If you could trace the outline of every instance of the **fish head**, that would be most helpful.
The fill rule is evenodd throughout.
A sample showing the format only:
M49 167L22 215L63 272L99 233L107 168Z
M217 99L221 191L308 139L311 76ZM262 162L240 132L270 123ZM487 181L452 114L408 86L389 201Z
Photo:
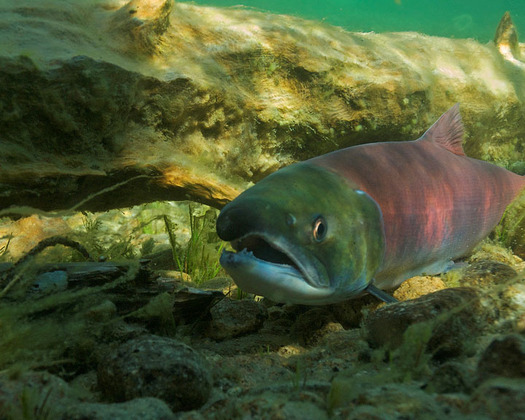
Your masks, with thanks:
M220 260L221 264L241 289L280 302L315 305L337 302L359 295L371 281L382 262L385 244L381 211L376 202L367 194L355 188L342 176L323 167L303 162L279 170L245 191L223 208L217 220L217 231L220 238L230 242L235 252L224 251Z

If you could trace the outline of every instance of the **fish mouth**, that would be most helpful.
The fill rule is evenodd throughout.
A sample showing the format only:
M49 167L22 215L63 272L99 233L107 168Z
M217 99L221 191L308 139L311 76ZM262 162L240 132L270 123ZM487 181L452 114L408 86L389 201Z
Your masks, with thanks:
M310 262L301 250L296 247L290 245L280 237L276 238L265 233L251 232L236 239L231 240L230 243L236 252L223 251L223 257L221 257L221 264L224 262L226 266L231 262L238 264L256 264L262 268L264 266L264 272L270 277L280 277L283 273L303 282L312 288L326 288L325 283L322 279L316 268L315 263ZM273 278L268 278L269 283L273 281ZM228 255L228 261L225 260Z
M234 250L238 252L245 250L252 253L254 257L265 262L274 264L290 266L300 272L301 272L299 265L292 256L285 252L286 251L276 244L271 242L270 240L259 234L249 234L230 242Z
M332 302L334 290L330 287L328 278L320 270L317 261L297 247L291 246L280 236L276 240L267 234L251 233L230 241L235 252L223 251L219 261L223 267L243 291L266 297L276 302L314 305Z

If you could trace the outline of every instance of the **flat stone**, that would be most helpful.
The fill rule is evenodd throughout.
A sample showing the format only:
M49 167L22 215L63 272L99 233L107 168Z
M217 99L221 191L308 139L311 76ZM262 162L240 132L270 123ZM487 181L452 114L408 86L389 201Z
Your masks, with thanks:
M64 271L58 270L56 271L48 272L38 275L31 289L32 292L43 295L54 293L67 289L68 285L68 274Z
M173 339L151 335L136 338L124 343L101 359L98 368L98 383L104 395L113 402L121 402L143 397L154 397L159 398L166 402L173 411L188 410L198 408L206 402L211 392L211 379L210 370L205 361L197 352L190 347Z
M394 292L393 295L396 299L403 301L420 297L446 288L445 283L439 277L427 276L417 276L403 282Z

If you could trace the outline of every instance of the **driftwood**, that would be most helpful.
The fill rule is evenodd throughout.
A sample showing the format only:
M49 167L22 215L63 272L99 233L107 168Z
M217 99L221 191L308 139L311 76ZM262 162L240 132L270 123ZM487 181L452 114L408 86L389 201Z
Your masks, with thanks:
M202 290L185 285L184 282L158 282L154 280L159 276L148 268L150 260L146 259L121 263L98 261L37 264L31 261L33 257L47 247L59 244L71 247L78 250L89 259L89 254L79 243L62 237L52 237L42 241L16 263L0 263L0 298L4 297L24 274L21 267L27 264L31 264L31 276L36 279L29 290L31 297L43 296L53 293L59 293L64 290L108 285L104 292L109 293L120 315L131 314L147 304L152 299L164 292L169 292L173 303L173 313L174 319L181 323L193 323L203 319L209 314L209 309L225 295L220 291ZM114 281L135 270L133 278L127 278L125 283ZM132 288L126 285L132 283Z
M24 0L0 9L0 34L4 47L0 59L0 215L32 213L23 205L42 210L102 210L156 200L190 199L220 207L253 182L287 164L343 147L371 141L415 139L453 103L460 102L467 133L465 148L468 155L504 164L524 159L518 140L524 137L525 70L520 55L524 46L519 44L509 16L499 27L496 42L483 45L473 40L432 37L414 33L352 33L320 23L287 16L276 16L246 9L201 7L169 0L136 0L116 10L114 2L73 4L53 0L40 5Z

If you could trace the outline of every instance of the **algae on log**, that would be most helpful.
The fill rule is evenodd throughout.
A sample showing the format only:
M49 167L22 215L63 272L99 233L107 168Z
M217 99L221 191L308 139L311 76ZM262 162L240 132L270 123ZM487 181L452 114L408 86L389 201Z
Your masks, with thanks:
M168 0L134 0L128 3L117 0L51 0L40 6L29 0L14 2L0 0L0 36L4 42L0 57L0 205L3 214L16 211L9 206L29 206L44 210L71 209L102 210L156 200L190 199L220 207L247 186L284 165L347 146L374 141L415 139L454 102L460 102L467 133L465 148L467 155L504 164L523 159L525 72L521 61L495 44L482 45L473 40L447 39L412 33L351 33L322 23L243 9L202 7Z

